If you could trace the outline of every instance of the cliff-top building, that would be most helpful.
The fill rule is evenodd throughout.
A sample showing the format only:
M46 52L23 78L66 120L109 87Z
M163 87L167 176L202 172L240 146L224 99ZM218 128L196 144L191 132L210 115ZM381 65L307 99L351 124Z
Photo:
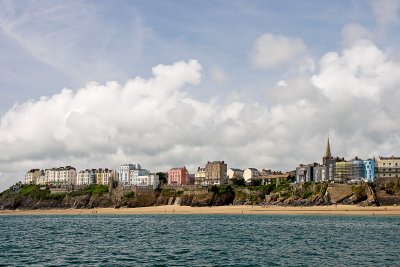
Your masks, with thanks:
M141 168L140 164L124 164L119 167L118 176L118 180L120 185L129 185L131 182L130 176L130 172L133 170L140 170Z
M255 168L248 168L244 170L243 177L246 183L250 183L259 176L259 171Z
M376 164L376 171L375 176L376 178L381 180L382 179L399 178L400 176L400 157L390 156L392 157L387 157L379 156L379 158Z
M211 185L220 185L228 183L227 170L227 164L223 161L216 161L212 162L207 162L206 166L205 167L205 176L204 181L202 185L208 186Z
M244 171L240 169L236 168L229 168L227 171L227 175L229 179L243 179L243 177Z
M204 168L198 167L198 168L195 174L195 185L198 186L205 186L206 184L205 185L206 169Z
M39 169L32 169L28 171L25 176L25 183L28 184L36 184L40 178L41 172Z
M182 185L186 185L190 183L189 178L189 173L186 167L181 167L179 168L173 168L168 171L168 185L178 186Z

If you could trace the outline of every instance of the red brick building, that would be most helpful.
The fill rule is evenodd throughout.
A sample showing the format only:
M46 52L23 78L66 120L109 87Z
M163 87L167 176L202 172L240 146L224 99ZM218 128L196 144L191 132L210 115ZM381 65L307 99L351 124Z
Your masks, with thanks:
M172 169L168 171L168 185L186 185L190 183L189 178L189 173L185 166L181 168L172 168Z

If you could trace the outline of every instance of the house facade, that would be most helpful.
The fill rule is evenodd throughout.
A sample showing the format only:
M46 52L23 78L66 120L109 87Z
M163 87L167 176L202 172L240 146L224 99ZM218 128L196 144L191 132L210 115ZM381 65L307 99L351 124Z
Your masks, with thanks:
M259 171L255 168L248 168L244 170L243 177L246 183L250 183L252 180L256 179L259 175Z
M227 171L227 175L229 179L243 179L243 177L244 171L240 169L236 168L229 168Z
M396 178L400 178L400 157L390 156L392 157L387 157L379 156L379 157L376 163L375 175L376 179Z
M30 169L25 175L25 184L36 184L40 178L41 172L39 169Z
M203 185L209 186L210 185L220 185L228 183L227 170L227 164L223 161L214 161L212 162L207 162L206 166L205 167L205 177Z
M139 164L124 164L120 166L118 172L118 181L120 185L128 185L131 183L130 174L132 170L139 170L141 169L141 165Z
M206 185L205 182L206 173L206 169L204 168L198 167L198 168L195 174L195 185L199 186L203 186Z
M173 168L168 171L168 185L177 186L190 184L189 177L189 173L186 167L181 167L179 168Z

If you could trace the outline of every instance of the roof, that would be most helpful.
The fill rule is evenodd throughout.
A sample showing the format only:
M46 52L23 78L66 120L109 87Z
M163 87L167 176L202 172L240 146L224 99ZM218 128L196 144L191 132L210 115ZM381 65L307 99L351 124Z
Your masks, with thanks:
M254 171L259 171L255 168L246 168L251 170Z
M183 170L187 168L185 167L174 167L176 168L171 168L171 170Z
M392 155L391 157L387 157L379 156L380 161L381 159L385 160L396 159L396 160L400 160L400 157L396 157Z

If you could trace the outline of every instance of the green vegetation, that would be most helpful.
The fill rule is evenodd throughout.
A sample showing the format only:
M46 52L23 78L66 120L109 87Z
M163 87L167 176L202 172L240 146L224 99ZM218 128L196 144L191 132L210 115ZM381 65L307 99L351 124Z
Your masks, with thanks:
M33 199L38 200L50 199L51 192L50 192L49 188L42 188L38 185L23 185L20 190L19 194L25 197Z
M165 197L174 197L175 195L175 190L167 188L162 188L161 191L160 196Z
M353 186L352 190L355 197L359 200L363 200L367 199L367 194L364 187L362 186Z
M245 186L246 184L244 179L242 178L236 179L238 178L234 178L233 177L232 182L234 186L240 186L238 187L242 186Z
M159 176L160 183L163 184L167 184L167 174L163 172L158 172L155 174Z
M222 186L213 185L210 189L210 191L214 193L215 194L221 194L230 193L234 193L234 191L231 185L220 185Z
M130 192L126 192L124 195L125 198L134 198L135 195L133 191L128 191Z
M97 184L93 185L89 185L86 189L86 191L88 194L95 195L101 195L108 192L108 186L104 185Z

